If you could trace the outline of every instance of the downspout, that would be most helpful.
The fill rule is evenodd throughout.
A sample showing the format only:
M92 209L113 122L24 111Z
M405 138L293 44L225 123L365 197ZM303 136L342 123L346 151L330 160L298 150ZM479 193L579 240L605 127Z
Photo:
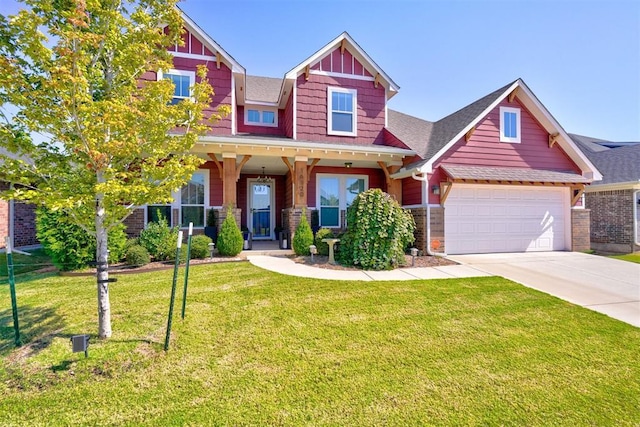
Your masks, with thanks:
M633 204L634 226L634 242L636 246L640 246L639 228L638 219L638 208L640 196L640 190L636 190L633 194Z
M428 255L433 256L445 257L448 255L444 252L436 253L431 250L431 236L430 213L430 204L428 199L429 195L428 179L426 175L424 175L421 177L412 172L412 178L419 181L426 182L427 184L426 201L425 205L426 205L427 216L426 225L426 243L425 247Z

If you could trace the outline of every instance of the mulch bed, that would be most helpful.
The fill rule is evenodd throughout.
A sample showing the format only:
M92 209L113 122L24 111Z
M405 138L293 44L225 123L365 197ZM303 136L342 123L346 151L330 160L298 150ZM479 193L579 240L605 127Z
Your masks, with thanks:
M337 264L328 264L328 256L315 255L312 262L310 256L295 256L291 258L294 262L320 268L339 270L362 270L352 266L345 266ZM451 265L456 265L457 263L446 258L433 256L419 256L415 258L415 263L413 267L431 267ZM405 265L400 268L412 267L412 258L410 255L405 255Z

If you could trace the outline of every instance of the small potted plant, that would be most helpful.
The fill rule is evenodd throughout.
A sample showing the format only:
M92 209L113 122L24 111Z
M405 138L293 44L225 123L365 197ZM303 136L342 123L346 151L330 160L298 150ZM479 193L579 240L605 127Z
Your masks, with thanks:
M243 245L243 249L246 250L251 250L252 248L252 234L246 226L242 226L242 233L244 242Z
M218 230L217 229L217 221L215 209L209 208L207 215L206 225L204 228L204 234L210 238L211 238L214 243L217 239Z

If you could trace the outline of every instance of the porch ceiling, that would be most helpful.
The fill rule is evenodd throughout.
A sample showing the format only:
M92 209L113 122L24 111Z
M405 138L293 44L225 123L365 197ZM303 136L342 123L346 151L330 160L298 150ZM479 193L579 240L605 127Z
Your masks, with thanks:
M358 146L310 143L295 141L241 141L235 142L216 140L202 140L193 148L194 152L204 159L209 160L209 154L216 154L220 161L223 153L235 153L240 160L244 155L250 155L251 159L243 166L242 173L261 173L264 166L266 174L285 174L288 170L281 157L287 157L292 161L297 157L306 157L310 160L320 158L318 166L344 167L346 163L351 163L351 168L379 168L378 162L383 162L389 165L402 165L403 157L414 155L413 151L384 146Z

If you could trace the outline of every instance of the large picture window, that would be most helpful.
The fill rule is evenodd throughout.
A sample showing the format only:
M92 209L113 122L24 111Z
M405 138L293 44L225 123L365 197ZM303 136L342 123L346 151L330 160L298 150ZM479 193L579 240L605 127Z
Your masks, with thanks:
M333 135L356 136L357 124L357 91L352 89L336 88L328 87L328 134Z
M332 228L342 228L340 212L347 209L352 203L357 195L367 189L368 185L368 177L359 175L325 175L319 174L317 180L317 192L318 196L317 205L319 210L320 226Z

